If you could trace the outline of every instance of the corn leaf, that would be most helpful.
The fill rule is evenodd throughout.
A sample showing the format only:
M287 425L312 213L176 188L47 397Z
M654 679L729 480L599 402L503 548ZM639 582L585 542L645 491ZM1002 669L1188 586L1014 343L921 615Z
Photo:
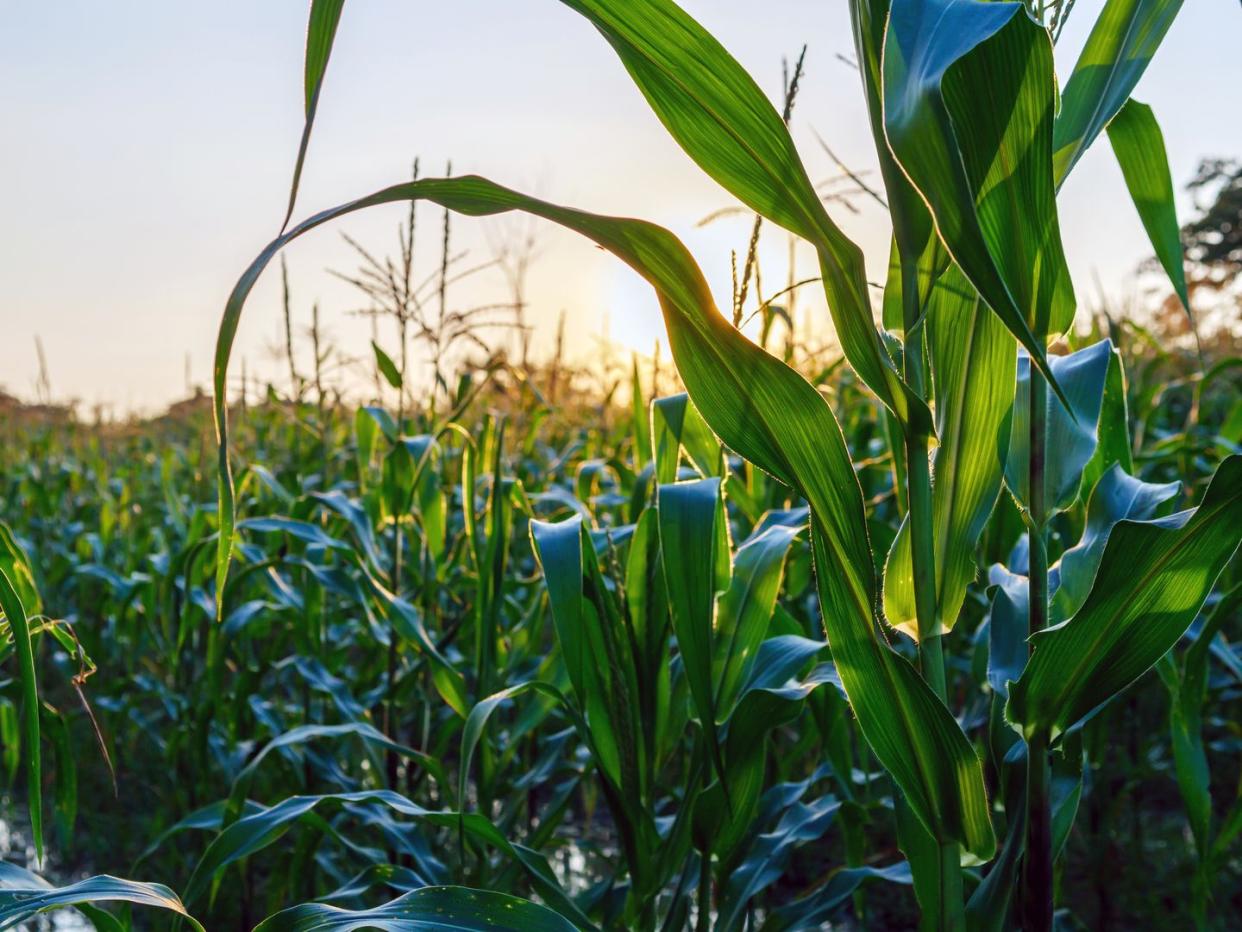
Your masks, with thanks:
M18 667L17 677L22 699L21 722L21 741L25 748L27 802L37 861L42 862L44 852L42 822L42 757L41 753L38 686L29 626L23 603L7 572L0 568L0 611L4 613L15 648Z
M1056 95L1050 38L1019 3L980 3L973 0L894 0L885 42L884 66L885 126L887 137L897 160L928 203L944 246L976 289L1056 386L1044 356L1044 337L1066 330L1073 318L1074 298L1060 237L1051 172L1051 127Z
M1108 124L1107 132L1131 197L1159 262L1166 273L1187 315L1191 314L1173 186L1162 132L1149 106L1130 99Z
M726 932L742 929L746 920L746 908L753 898L781 876L786 864L796 848L820 839L834 823L842 803L833 796L825 796L807 803L797 802L782 813L775 827L759 836L741 864L729 875L721 900L717 929ZM790 787L795 792L806 789L806 784L780 785L765 793L764 803Z
M1151 60L1182 5L1182 0L1108 0L1090 34L1061 96L1061 106L1053 127L1053 157L1055 180L1059 187L1083 153L1123 107Z
M1032 636L1032 657L1020 680L1012 688L1006 714L1028 736L1042 732L1053 740L1096 710L1153 666L1178 640L1197 614L1215 580L1242 540L1242 456L1231 456L1220 465L1199 507L1150 522L1121 521L1111 531L1092 589L1081 609L1069 620Z
M203 926L187 912L181 901L172 890L160 884L138 882L106 875L93 876L62 887L54 887L41 877L7 862L0 862L0 929L14 928L33 919L41 913L64 907L83 906L109 902L124 902L165 909L182 915L197 932L203 932Z
M400 372L391 358L372 340L372 347L378 369L392 388L401 390L403 381Z
M1088 492L1094 488L1107 470L1114 464L1119 465L1125 473L1134 474L1134 469L1130 435L1125 373L1120 352L1114 347L1107 372L1097 432L1098 441L1095 453L1084 469L1081 489Z
M976 576L975 549L999 494L1009 439L1007 426L1015 384L1016 346L999 320L979 299L976 291L955 266L944 272L931 295L927 315L935 383L938 444L933 459L933 511L938 622L940 631L952 630L964 600L967 587ZM908 514L888 555L883 586L885 614L891 624L918 638Z
M918 272L918 305L925 308L937 279L947 266L947 256L936 234L927 206L893 157L885 133L883 112L882 63L884 36L890 12L890 0L849 0L855 48L868 109L869 121L887 197L887 203L893 227L895 255L890 259L889 277L885 287L883 323L886 329L897 331L904 329L901 319L901 288L900 263L915 265ZM900 258L895 278L893 274L894 258Z
M702 476L719 476L722 471L720 446L708 428L698 410L685 392L652 400L650 415L656 481L660 484L669 484L678 481L681 456L683 451Z
M41 612L41 601L36 583L30 558L4 522L0 521L0 570L8 576L9 582L28 614L37 614Z
M1160 505L1176 495L1181 488L1178 482L1160 484L1148 483L1126 474L1116 463L1101 479L1092 492L1088 505L1086 523L1082 536L1075 546L1065 551L1050 573L1050 586L1053 590L1050 605L1050 614L1054 622L1071 617L1081 606L1088 596L1111 530L1122 520L1141 521L1150 519Z
M775 728L795 719L801 711L808 696L821 686L839 684L837 674L831 664L823 664L812 671L804 680L746 690L730 720L724 751L726 777L721 783L713 784L698 799L695 810L696 834L708 842L705 846L716 855L727 869L731 868L742 844L751 831L762 793L767 755L767 736ZM727 786L728 796L722 794Z
M725 774L716 728L717 718L713 664L717 595L722 581L719 566L729 560L727 525L722 505L720 478L713 478L659 486L657 498L657 508L660 546L673 629L695 712L700 722L719 777L724 782Z
M927 406L903 383L883 346L873 320L862 252L831 220L807 174L781 116L743 67L701 26L670 0L561 0L591 21L609 42L657 116L681 147L705 172L751 209L812 243L817 250L828 304L842 349L857 374L900 419L920 430L931 430Z
M254 932L351 932L356 929L433 930L453 929L462 932L574 932L575 926L557 913L529 901L501 893L458 886L422 887L383 905L368 909L348 910L321 903L308 903L290 908L267 918L254 928Z
M364 790L353 792L307 796L291 796L270 807L245 816L225 828L213 839L197 862L185 889L185 902L191 904L216 889L221 872L229 865L268 847L304 818L311 817L319 807L372 803L384 806L393 812L441 828L459 830L501 851L523 867L539 895L557 910L587 928L592 926L559 886L543 858L535 853L511 844L490 820L479 814L429 810L390 790Z
M312 0L307 31L304 66L304 125L293 173L287 210L281 229L285 230L292 217L325 74L345 0Z
M1098 440L1097 428L1103 402L1106 378L1112 356L1111 342L1104 340L1071 354L1049 357L1050 366L1068 398L1066 407L1048 404L1045 447L1049 452L1044 468L1045 501L1050 510L1067 508L1077 499L1084 469L1094 455ZM1029 412L1030 376L1029 357L1019 355L1017 371L1017 387L1010 422L1011 431L1005 468L1005 481L1012 494L1024 506L1030 506L1028 462L1030 446Z
M748 539L738 548L728 589L721 595L717 604L712 667L716 719L719 723L728 717L755 662L759 649L765 638L783 576L785 556L799 531L797 527L775 525Z

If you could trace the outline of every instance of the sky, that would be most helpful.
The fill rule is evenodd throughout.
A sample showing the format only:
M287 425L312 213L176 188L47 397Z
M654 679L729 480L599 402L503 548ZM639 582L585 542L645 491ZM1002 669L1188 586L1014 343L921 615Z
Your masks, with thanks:
M43 345L53 395L122 413L155 411L208 379L220 314L233 282L280 225L301 125L305 0L225 0L193 5L153 0L49 0L7 4L0 39L0 179L0 388L29 398L37 382L36 336ZM416 156L426 174L473 172L554 201L598 212L642 217L672 228L694 252L723 305L730 294L730 250L744 252L750 227L745 215L698 226L703 217L734 202L672 143L602 38L579 15L552 0L353 0L345 5L296 211L299 217L405 179ZM875 164L858 74L843 58L853 55L845 0L682 0L684 6L738 58L774 100L781 95L781 60L808 44L807 66L793 119L793 135L815 180L838 173L816 134L853 170L870 171ZM1235 88L1242 86L1242 20L1236 0L1193 0L1185 5L1134 96L1152 106L1164 132L1182 217L1191 211L1182 188L1201 157L1242 155L1242 120ZM570 353L589 360L601 337L649 353L663 330L653 293L630 270L570 233L539 225L538 254L527 283L534 353L549 353L563 312ZM1085 155L1060 194L1061 227L1081 307L1098 289L1123 298L1136 291L1134 268L1151 252L1105 139ZM372 324L356 314L358 295L326 270L351 272L358 264L341 230L379 255L394 253L403 207L379 208L308 236L287 250L296 325L306 327L318 301L325 331L343 356L366 359ZM238 334L233 371L280 380L284 365L275 353L282 325L279 273L270 270L253 292ZM889 233L884 212L864 199L829 212L867 254L869 277L882 279ZM462 267L485 262L507 229L501 222L461 219L452 228ZM1065 80L1102 3L1079 0L1057 49L1057 70ZM449 304L462 308L505 298L504 277L491 268L450 289ZM419 217L422 270L431 275L437 260L439 209L427 207ZM768 282L785 280L786 238L766 236L760 253ZM804 290L803 307L816 325L828 326L823 300ZM308 342L298 334L300 366L309 366ZM802 252L799 273L813 275L811 255Z

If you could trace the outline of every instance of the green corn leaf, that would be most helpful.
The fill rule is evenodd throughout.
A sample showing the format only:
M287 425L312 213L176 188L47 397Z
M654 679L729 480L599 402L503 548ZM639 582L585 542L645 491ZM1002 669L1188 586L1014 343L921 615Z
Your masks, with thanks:
M1166 655L1159 668L1170 695L1170 725L1175 771L1200 861L1211 858L1212 846L1211 827L1212 801L1210 789L1211 774L1203 732L1203 707L1207 699L1208 663L1212 642L1227 621L1242 603L1242 584L1224 594L1207 617L1185 657L1180 676L1171 655Z
M1043 337L1064 331L1073 320L1074 298L1060 238L1051 171L1051 126L1056 94L1050 38L1019 3L980 3L973 0L894 0L885 42L883 83L885 132L897 160L928 203L944 246L985 300L1056 386L1045 360Z
M492 822L479 814L428 810L389 790L366 790L357 792L289 797L274 805L243 817L222 830L207 847L196 864L185 889L185 903L193 904L216 888L221 873L227 866L268 847L290 830L298 821L311 816L322 806L374 803L384 806L394 813L440 828L458 830L498 850L522 866L540 896L557 910L588 929L593 926L558 885L542 857L511 844Z
M272 516L248 519L238 523L237 528L240 531L246 530L258 533L268 533L285 534L309 544L347 552L353 550L349 544L326 533L320 525L305 521L276 515Z
M304 70L304 125L293 173L287 210L282 226L282 231L287 227L292 216L325 74L345 0L312 0L307 31Z
M687 394L681 393L652 400L650 416L656 480L659 484L669 484L677 481L682 450L703 476L716 476L722 473L720 446Z
M625 576L625 597L636 650L637 682L643 686L638 691L641 727L646 744L646 755L655 773L659 771L660 762L671 749L667 743L669 738L680 738L670 729L669 711L671 696L671 658L667 649L670 624L668 601L660 552L658 516L655 508L647 507L640 515L629 545Z
M856 56L859 63L868 110L870 125L887 197L887 203L894 230L894 255L890 260L889 277L885 288L883 321L885 328L896 332L904 330L901 307L901 262L912 264L918 269L919 307L925 307L937 279L947 265L947 256L936 234L927 206L893 157L885 133L883 112L882 63L885 31L889 16L890 0L849 0ZM897 265L895 278L893 272L894 259ZM890 285L896 286L890 297Z
M987 675L992 690L1004 699L1008 697L1009 683L1019 678L1027 660L1026 640L1029 634L1029 582L1026 576L1013 573L999 563L990 568L988 580L992 588L989 618L989 649Z
M1098 440L1097 428L1103 402L1106 378L1112 355L1111 342L1103 340L1072 354L1048 357L1051 369L1062 386L1067 400L1066 407L1048 404L1045 443L1049 452L1044 469L1045 503L1050 512L1067 508L1077 499L1084 469L1095 453ZM1017 388L1010 420L1011 431L1005 468L1005 481L1012 494L1024 507L1029 506L1028 460L1030 445L1029 411L1030 375L1029 358L1020 354L1017 370Z
M632 360L631 391L631 408L632 418L631 429L634 441L634 456L636 468L641 468L652 460L650 424L644 400L638 366L638 358L636 354Z
M1000 851L983 879L967 901L965 913L968 932L1004 932L1012 927L1010 914L1018 883L1018 872L1025 846L1026 822L1026 807L1018 803L1012 812L1006 836ZM1006 798L1020 800L1022 794L1012 793ZM1024 783L1021 788L1024 795Z
M725 773L715 725L717 721L713 672L714 634L720 562L728 560L729 550L721 496L721 481L716 478L658 486L657 506L661 551L673 628L695 711L701 724L719 776L725 781Z
M941 847L928 833L926 829L914 815L904 798L899 793L894 800L894 811L897 833L898 848L907 858L915 897L923 917L923 927L929 929L952 928L941 920L943 861L945 853Z
M756 660L758 650L765 638L783 576L785 557L799 529L794 527L776 525L751 538L738 548L728 589L721 595L717 605L713 649L712 676L715 692L715 713L717 723L727 719Z
M773 830L760 835L741 863L728 877L722 897L717 928L721 932L734 932L745 928L747 905L768 886L781 876L795 848L819 840L834 822L841 807L841 802L830 795L808 803L795 803L784 812ZM774 793L783 787L777 787L768 793Z
M17 675L22 699L21 720L21 738L24 749L27 801L37 861L43 861L42 799L42 760L40 738L39 698L33 650L26 612L22 601L7 572L0 568L0 611L4 613L15 648L18 667Z
M3 761L4 775L8 784L13 782L22 759L21 748L22 744L21 729L17 708L12 702L5 698L0 700L0 755Z
M886 331L900 335L904 330L904 315L901 273L901 257L895 237L891 243L881 308L881 322Z
M1053 160L1056 183L1059 187L1083 153L1125 104L1151 60L1182 5L1182 0L1107 0L1092 30L1061 96L1061 106L1053 127Z
M931 430L927 407L901 380L880 339L873 320L861 250L833 223L807 174L780 114L741 65L704 29L671 0L561 0L588 19L609 42L650 106L679 145L705 172L755 212L811 242L817 250L828 304L842 349L857 374L900 419L920 430Z
M1210 782L1210 770L1201 730L1187 713L1188 709L1183 696L1183 687L1171 655L1166 655L1157 666L1168 690L1170 701L1169 723L1175 773L1198 856L1202 859L1210 844L1211 805Z
M465 718L469 710L469 695L463 675L437 648L435 643L426 629L419 611L406 600L392 594L370 575L366 573L366 580L370 589L381 602L387 619L393 630L409 643L417 644L420 650L429 660L432 666L433 683L441 697L460 717Z
M93 876L62 887L55 887L39 876L7 862L0 862L0 929L12 929L32 920L39 914L58 908L112 902L124 902L164 909L180 914L198 932L204 932L202 925L187 912L181 901L172 890L160 884L138 882L105 875Z
M1087 493L1094 488L1107 470L1114 464L1118 464L1124 472L1131 474L1135 472L1131 447L1125 373L1120 352L1114 347L1105 379L1104 390L1098 426L1098 441L1095 453L1084 469L1081 489Z
M710 840L709 848L729 869L752 828L763 789L767 753L767 736L775 728L795 719L802 709L806 700L818 687L840 683L832 664L822 664L803 680L777 686L751 688L744 693L731 717L723 754L726 777L722 784L713 784L697 799L695 811L696 835ZM728 789L728 798L723 795L723 787Z
M1199 507L1151 522L1122 521L1112 529L1092 589L1081 609L1070 620L1032 636L1033 655L1020 680L1012 687L1006 715L1029 737L1041 731L1053 740L1074 726L1152 667L1178 640L1197 614L1215 580L1242 540L1242 456L1231 456L1220 465Z
M534 692L542 695L559 705L566 711L582 739L591 750L592 755L598 760L599 754L595 741L596 733L566 700L561 692L549 684L536 681L529 681L506 688L483 699L472 708L462 732L458 794L464 808L464 802L467 798L466 789L474 756L483 737L486 726L492 714L506 702L526 693ZM467 816L463 814L463 825Z
M624 701L638 692L632 664L625 661L628 655L618 644L622 641L618 611L598 569L596 550L578 515L559 523L531 522L532 541L545 578L557 641L575 694L585 716L593 751L603 774L632 806L639 776L635 741L639 711L635 704Z
M583 707L588 708L588 680L594 666L594 659L602 653L602 647L584 617L583 592L583 560L584 538L589 546L589 537L585 537L581 515L560 522L532 521L530 527L533 547L543 573L560 650L574 693Z
M1190 307L1173 186L1162 132L1150 107L1131 98L1109 123L1107 129L1109 139L1131 196L1158 260L1168 276L1193 328L1194 320Z
M828 925L827 920L848 901L859 888L866 884L878 881L908 885L913 883L909 864L903 860L883 867L846 867L833 872L828 880L807 894L780 906L772 912L778 928L821 929Z
M332 725L307 725L297 726L277 736L262 747L234 777L221 823L221 827L227 827L243 815L250 788L256 773L267 756L275 752L321 740L356 737L367 746L394 752L410 761L429 774L441 788L449 786L446 775L439 761L419 751L392 741L373 726L364 722L349 722Z
M377 366L387 382L395 389L401 390L403 384L403 380L400 372L393 361L384 350L372 340L372 347Z
M0 570L6 574L12 587L28 613L37 614L41 612L41 601L29 557L6 524L0 520Z
M938 443L933 459L933 509L939 625L942 632L953 629L969 584L976 577L975 549L999 495L1009 438L1007 425L1015 386L1016 348L1002 324L978 298L978 294L955 266L944 273L931 294L927 314L937 402L936 409ZM918 637L909 520L904 520L887 558L883 587L884 607L889 622L913 637Z
M1076 733L1067 737L1058 750L1050 755L1050 796L1052 812L1052 848L1054 860L1058 860L1074 823L1082 793L1085 762L1082 748L1081 733Z
M1063 554L1051 573L1050 586L1054 588L1050 604L1050 616L1055 623L1070 617L1082 606L1090 591L1111 530L1122 520L1141 521L1150 519L1160 505L1175 496L1180 491L1180 483L1155 484L1144 482L1126 474L1117 463L1098 482L1092 493L1088 506L1086 524L1079 542Z
M813 513L812 538L824 618L839 672L866 739L909 797L916 814L940 841L957 841L981 858L990 857L994 844L979 758L953 717L907 661L882 642L875 612L877 589L860 488L832 410L810 382L739 334L717 310L704 278L684 246L666 230L647 223L584 213L523 196L474 176L408 182L315 215L271 242L242 275L227 302L217 344L216 385L225 385L228 358L246 298L266 265L286 243L329 221L370 206L424 197L463 213L480 216L521 209L576 230L623 259L652 284L659 296L676 363L697 406L715 433L735 451L808 498ZM234 498L228 455L227 413L218 390L215 411L219 440L221 534L232 538ZM221 547L216 565L219 578L227 574L229 548Z
M254 932L351 932L358 929L387 929L411 932L451 929L463 932L575 932L576 926L549 909L526 900L497 892L455 886L422 887L381 906L358 910L349 910L318 903L301 904L269 917L255 927Z

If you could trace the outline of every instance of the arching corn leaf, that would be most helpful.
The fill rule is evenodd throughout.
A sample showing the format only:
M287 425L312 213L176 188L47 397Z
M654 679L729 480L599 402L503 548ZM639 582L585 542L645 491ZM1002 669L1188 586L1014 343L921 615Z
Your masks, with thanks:
M1072 321L1075 301L1060 237L1051 170L1051 130L1056 94L1050 38L1019 3L980 3L975 0L893 0L885 43L884 64L885 130L895 156L930 207L944 245L975 288L1055 384L1044 359L1044 336L1064 331Z
M244 813L249 791L255 775L267 757L274 752L286 753L288 749L318 741L345 738L357 738L364 746L390 751L410 761L412 766L418 767L432 776L439 786L448 787L448 781L439 761L419 751L393 741L367 722L347 722L327 725L303 725L292 728L275 737L254 754L234 778L220 827L227 827Z
M1159 505L1176 495L1181 488L1178 482L1158 484L1144 482L1125 473L1118 464L1114 464L1103 476L1092 492L1088 505L1086 524L1079 542L1064 552L1050 573L1050 586L1053 590L1050 605L1050 614L1054 622L1071 617L1081 606L1088 596L1111 530L1121 520L1141 521L1151 519Z
M775 826L757 837L740 865L728 877L722 894L717 928L723 932L731 932L744 928L747 904L780 877L795 849L803 845L815 842L824 835L834 822L842 804L834 796L825 796L805 803L796 801L782 812ZM764 794L763 807L784 793L805 790L804 784L780 784Z
M772 912L779 928L790 928L804 930L821 929L828 925L827 921L846 903L861 886L877 881L907 885L913 882L909 863L905 861L899 861L883 867L866 866L841 868L830 875L826 881L808 893L782 905Z
M1130 99L1109 123L1107 130L1110 142L1123 174L1129 192L1157 258L1167 275L1193 327L1194 321L1190 306L1184 266L1182 245L1174 198L1174 191L1162 132L1149 106Z
M264 268L286 243L333 219L375 205L422 197L471 216L523 210L581 232L625 261L657 289L676 362L693 400L714 432L735 451L805 496L813 512L812 538L822 610L837 668L866 738L911 801L912 808L938 840L959 842L978 857L987 858L995 848L979 758L953 717L910 664L882 641L876 614L877 585L867 535L862 495L838 424L827 402L802 376L739 334L717 310L704 278L684 246L666 230L645 222L592 215L523 196L475 176L407 182L315 215L271 242L241 276L225 307L217 347L216 385L224 386L228 358L246 298ZM227 453L227 411L216 405L220 443L221 528L233 529L233 493Z
M1053 156L1055 180L1059 187L1083 153L1122 108L1147 67L1182 5L1182 0L1107 0L1092 30L1061 96L1061 105L1053 129Z
M680 146L705 172L751 209L812 243L817 250L828 304L842 349L857 374L903 422L913 422L918 430L930 430L930 418L925 405L902 381L881 342L874 323L861 250L832 222L804 167L780 114L745 70L720 43L671 0L561 0L590 20L610 43L650 106Z
M1032 636L1032 657L1020 680L1012 688L1006 714L1028 737L1042 731L1053 740L1078 723L1148 670L1174 645L1194 619L1219 574L1242 540L1242 456L1231 456L1220 465L1199 507L1150 522L1121 521L1111 531L1092 589L1081 609L1069 620Z
M384 929L411 932L453 929L462 932L575 932L577 927L553 911L529 901L501 893L458 886L422 887L383 905L369 909L349 910L319 903L301 904L269 917L255 927L254 932L351 932L358 929Z
M216 888L224 868L273 844L304 817L311 817L319 807L374 803L386 807L396 814L440 828L460 831L500 851L523 867L539 895L558 911L589 929L591 924L557 883L545 860L535 852L511 844L492 822L480 814L428 810L389 790L365 790L346 793L288 797L275 805L243 817L222 830L208 846L196 864L185 889L185 902L192 904Z
M969 584L976 577L975 549L999 494L1009 439L1008 426L1015 384L1016 345L999 320L987 308L955 265L943 274L931 294L927 314L936 393L937 444L933 462L933 509L939 625L941 631L950 630L955 623ZM908 515L888 555L883 586L885 612L889 622L917 639L917 629Z
M0 929L10 929L34 919L38 914L59 908L113 902L125 902L168 910L182 915L197 932L203 932L203 926L187 912L181 901L172 890L160 884L139 882L106 875L93 876L62 887L55 887L39 876L7 862L0 862Z

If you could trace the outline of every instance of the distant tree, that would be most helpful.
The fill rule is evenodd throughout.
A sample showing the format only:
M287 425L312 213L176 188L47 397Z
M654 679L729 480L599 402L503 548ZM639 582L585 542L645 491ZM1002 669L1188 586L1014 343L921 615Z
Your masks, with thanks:
M1181 228L1186 255L1195 275L1196 285L1220 290L1231 285L1242 270L1242 162L1230 159L1206 159L1201 162L1195 175L1186 188L1195 194L1195 206L1201 215ZM1205 207L1203 200L1211 200Z

